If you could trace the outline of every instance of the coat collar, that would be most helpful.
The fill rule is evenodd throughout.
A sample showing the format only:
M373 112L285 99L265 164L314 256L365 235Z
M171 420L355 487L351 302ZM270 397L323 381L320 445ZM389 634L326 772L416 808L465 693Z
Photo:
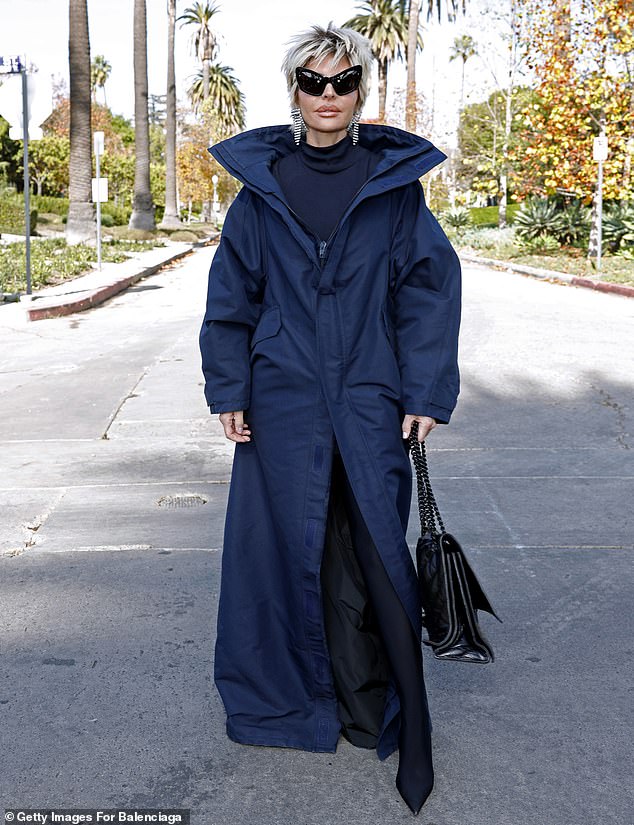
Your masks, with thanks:
M307 231L290 207L283 192L270 167L276 159L297 150L288 123L252 129L221 141L208 148L209 152L229 173L258 194L282 217L290 231L319 269L320 265L315 235ZM362 200L390 189L410 183L446 159L446 155L428 140L395 127L360 123L359 128L359 144L379 154L380 158L370 177L348 205L337 225L337 230Z
M417 179L448 157L427 139L392 126L360 123L359 128L359 144L380 155L380 159L364 190L364 196L406 184ZM280 188L269 168L275 160L296 150L289 124L282 124L251 129L219 142L207 149L211 155L231 174L248 187L263 195L270 194L280 197Z

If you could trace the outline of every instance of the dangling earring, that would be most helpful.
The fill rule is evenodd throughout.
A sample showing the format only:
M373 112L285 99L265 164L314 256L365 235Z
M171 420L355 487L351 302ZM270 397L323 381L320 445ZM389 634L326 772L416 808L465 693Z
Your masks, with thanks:
M353 145L357 145L358 141L359 133L359 126L358 126L361 115L360 110L357 110L353 115L351 120L347 128L347 130L350 135L352 139Z
M301 112L301 108L297 107L291 109L292 124L294 141L296 145L299 145L302 133L306 133L307 128Z

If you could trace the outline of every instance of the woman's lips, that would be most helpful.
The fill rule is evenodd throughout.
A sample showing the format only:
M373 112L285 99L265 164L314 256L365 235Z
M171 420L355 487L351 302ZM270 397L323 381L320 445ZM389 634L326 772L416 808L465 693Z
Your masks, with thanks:
M324 117L332 117L336 116L341 112L338 110L317 110L317 114Z

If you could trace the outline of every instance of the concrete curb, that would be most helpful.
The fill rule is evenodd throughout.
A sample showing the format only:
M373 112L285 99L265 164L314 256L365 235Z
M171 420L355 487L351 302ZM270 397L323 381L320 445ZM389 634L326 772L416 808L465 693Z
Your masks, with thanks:
M634 298L634 288L628 285L597 281L589 278L581 277L558 271L511 263L506 261L481 257L458 252L459 257L466 262L488 266L507 271L530 276L543 280L553 281L574 286L578 286Z
M98 305L126 289L136 282L155 273L163 267L189 254L195 249L206 245L216 239L213 237L196 243L184 243L172 244L180 248L170 253L167 249L155 248L139 255L153 258L151 265L143 265L143 261L133 259L117 264L108 264L108 271L100 273L94 270L65 282L57 287L44 289L29 296L22 295L20 302L26 303L26 317L28 321L34 321L64 316L89 309Z

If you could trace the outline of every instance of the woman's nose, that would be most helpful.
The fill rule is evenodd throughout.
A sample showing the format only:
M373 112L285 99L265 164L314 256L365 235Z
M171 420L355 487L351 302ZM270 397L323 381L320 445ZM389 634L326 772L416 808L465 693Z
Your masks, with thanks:
M323 96L331 97L336 95L333 85L329 81L326 85L323 92Z

